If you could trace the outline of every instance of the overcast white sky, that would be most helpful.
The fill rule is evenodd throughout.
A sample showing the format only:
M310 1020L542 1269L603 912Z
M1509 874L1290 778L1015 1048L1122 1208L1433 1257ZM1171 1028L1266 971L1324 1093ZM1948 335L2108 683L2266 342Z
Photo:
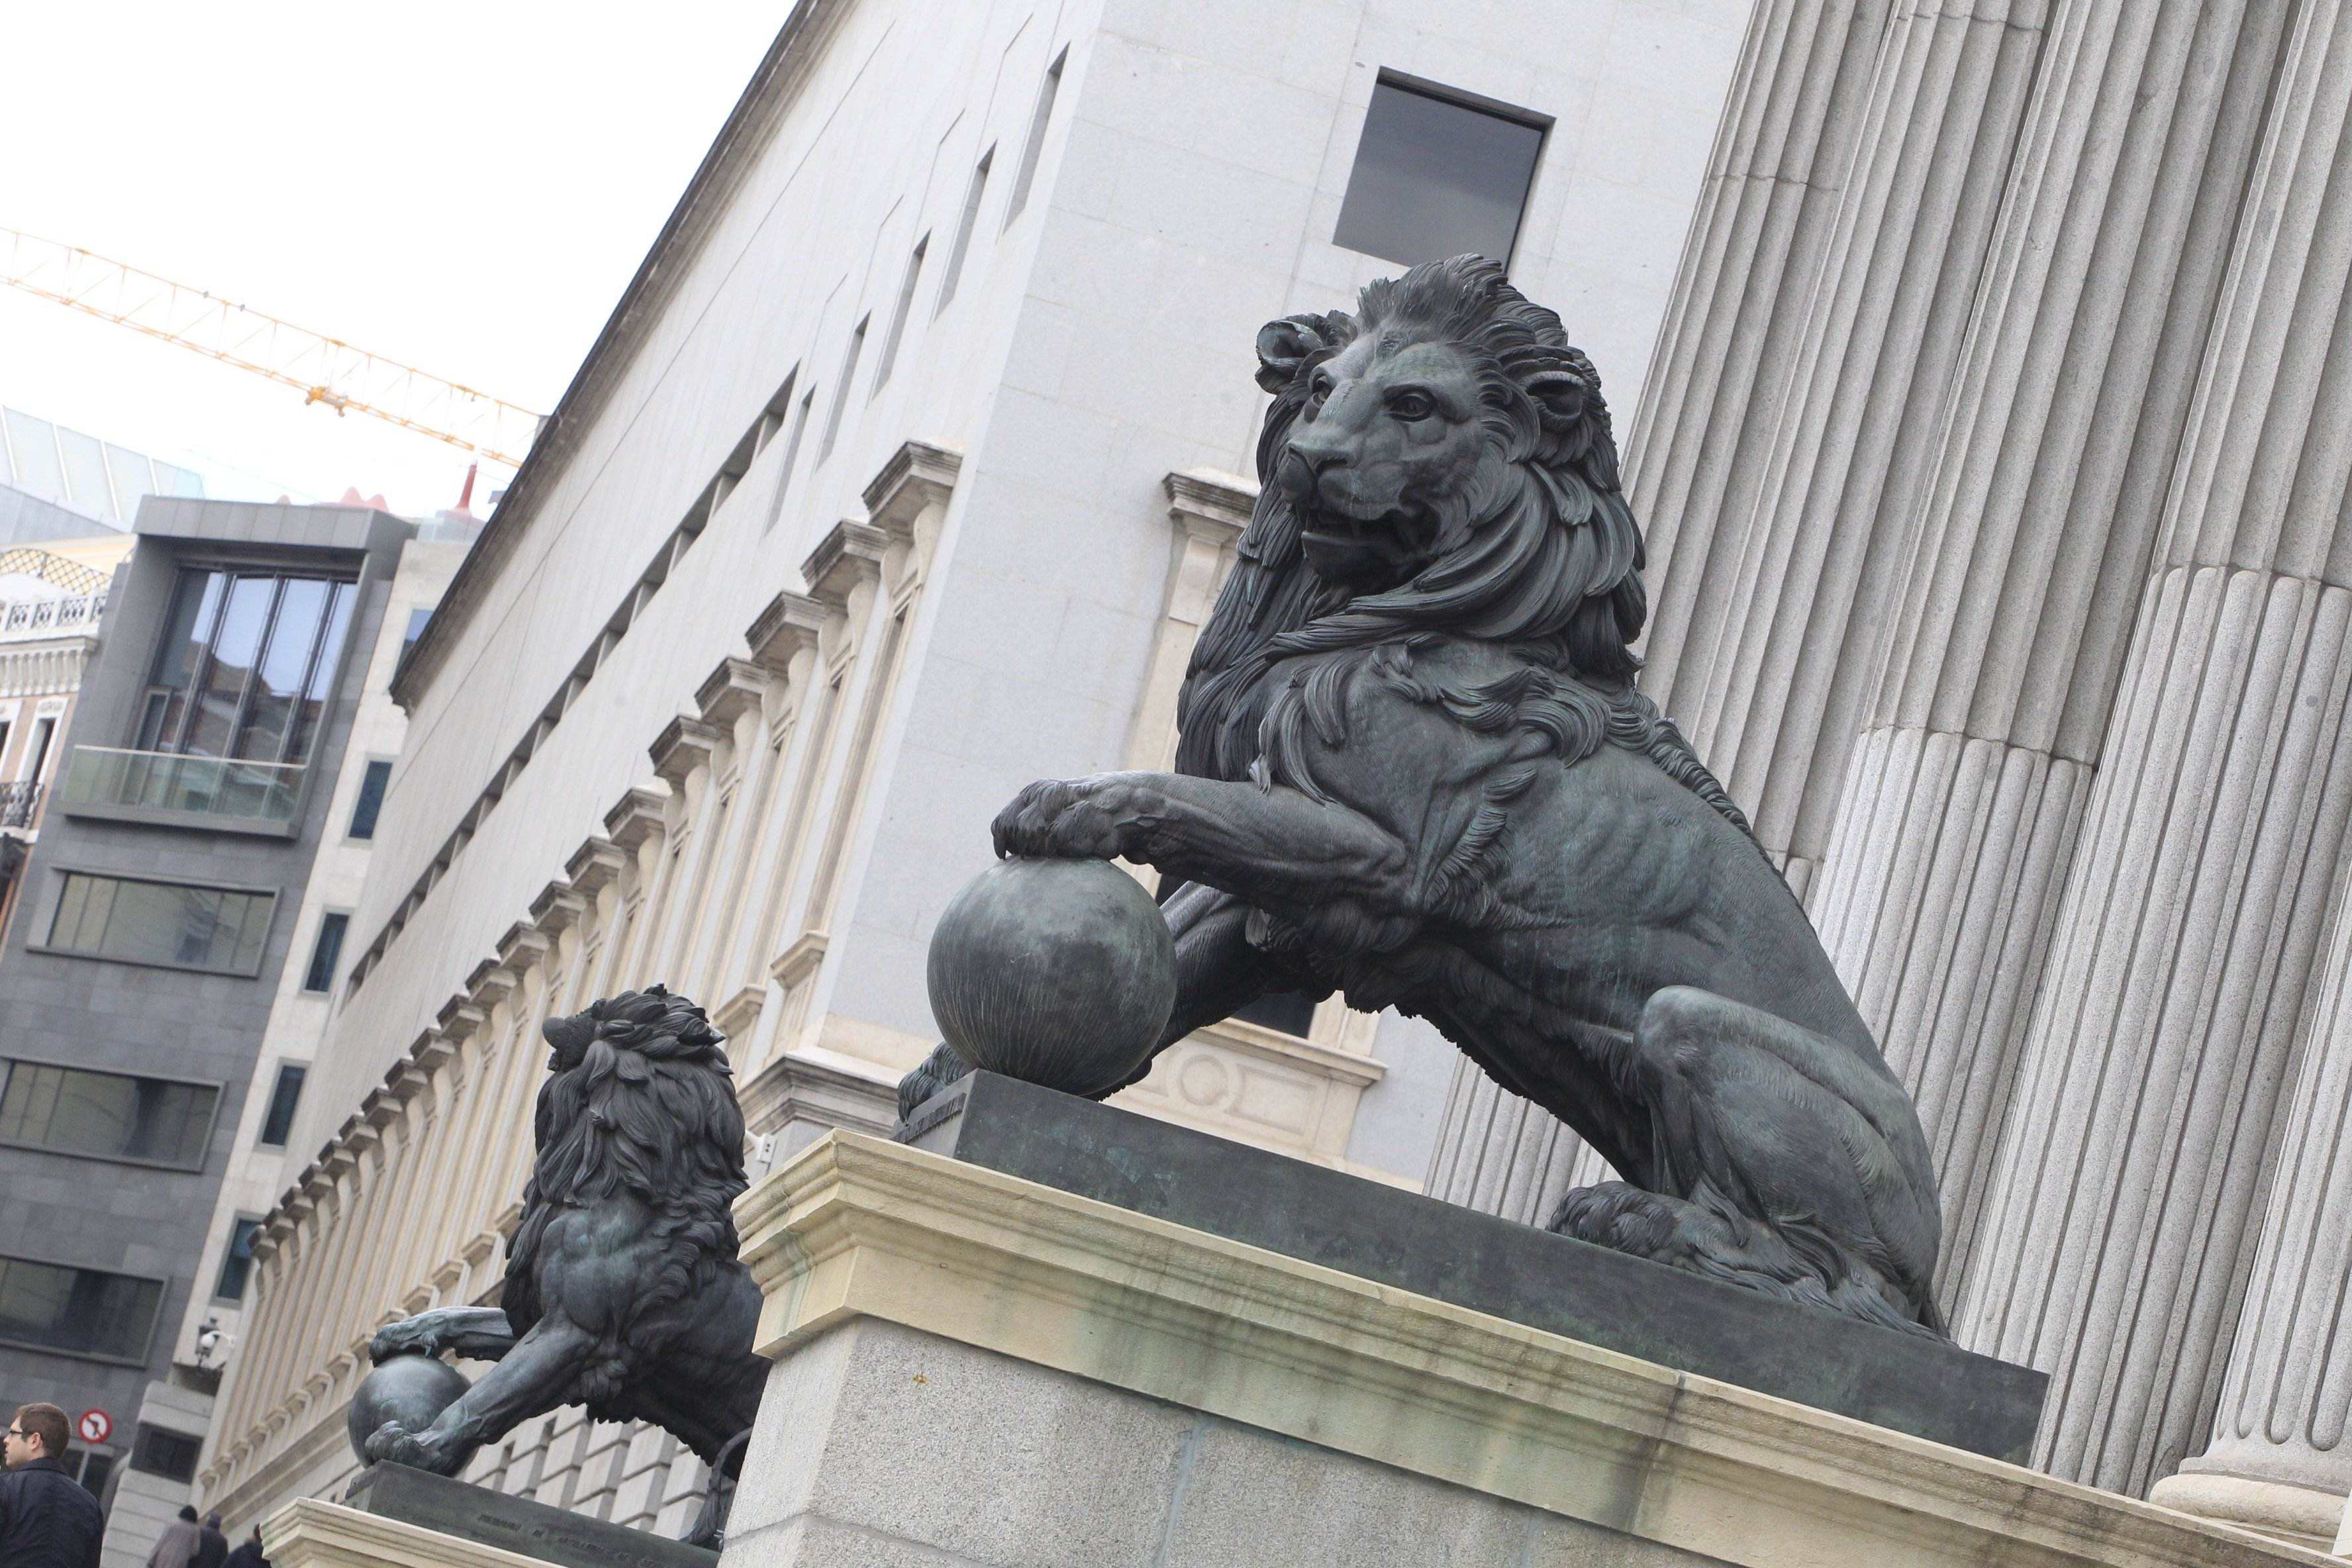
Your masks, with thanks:
M589 0L403 0L399 5L0 0L0 225L83 247L199 288L543 413L551 410L791 6L791 0L676 0L660 7ZM0 288L0 402L202 471L212 495L335 500L351 485L415 515L454 503L468 458L459 450L361 416L338 417L287 388L12 289Z

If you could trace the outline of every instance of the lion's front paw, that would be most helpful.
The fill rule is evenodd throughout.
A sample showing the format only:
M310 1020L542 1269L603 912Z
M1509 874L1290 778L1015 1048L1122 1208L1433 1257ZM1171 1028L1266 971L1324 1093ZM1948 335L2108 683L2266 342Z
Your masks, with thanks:
M452 1474L458 1468L461 1457L451 1450L431 1429L413 1433L396 1421L387 1421L369 1436L366 1446L367 1456L373 1462L395 1464L436 1474Z
M403 1320L381 1328L370 1341L369 1352L372 1363L379 1365L394 1357L411 1354L436 1356L445 1349L430 1313Z
M1087 858L1113 858L1121 852L1118 839L1119 819L1108 806L1104 780L1055 781L1047 779L1029 784L995 818L992 829L995 850L1000 857Z

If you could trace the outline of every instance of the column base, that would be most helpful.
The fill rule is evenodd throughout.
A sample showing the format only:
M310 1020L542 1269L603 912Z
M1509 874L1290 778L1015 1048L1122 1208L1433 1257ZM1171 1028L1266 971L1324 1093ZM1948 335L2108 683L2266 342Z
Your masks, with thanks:
M2234 1526L2285 1543L2324 1552L2333 1549L2346 1510L2347 1498L2303 1486L2218 1474L2183 1472L2158 1480L2148 1494L2152 1503L2194 1516Z

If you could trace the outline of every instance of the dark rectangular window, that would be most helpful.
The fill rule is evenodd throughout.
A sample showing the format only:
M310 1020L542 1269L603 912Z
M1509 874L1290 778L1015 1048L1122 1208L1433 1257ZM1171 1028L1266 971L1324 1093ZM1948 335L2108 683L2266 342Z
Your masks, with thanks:
M37 720L22 777L28 781L37 782L41 780L52 742L58 721L52 717L44 717Z
M68 872L47 940L49 947L86 956L250 974L258 971L275 895Z
M1336 245L1409 267L1472 252L1508 265L1544 133L1539 120L1486 110L1385 78L1376 83L1334 236Z
M859 361L871 316L861 319L853 329L844 360L840 380L836 386L817 458L820 466L832 452L841 427L849 389Z
M305 991L321 993L331 991L334 973L347 930L349 915L341 912L329 912L322 918L304 984Z
M1317 1003L1309 997L1295 991L1263 994L1233 1013L1234 1017L1286 1034L1303 1037L1308 1035Z
M0 1061L0 1141L94 1157L129 1159L201 1169L219 1090L215 1087L24 1061Z
M934 313L942 312L954 296L968 253L995 150L992 145L977 162L969 184L954 242L947 261Z
M235 1220L214 1293L216 1300L242 1301L251 1269L253 1243L260 1223L256 1219L241 1217Z
M293 1120L307 1073L304 1065L289 1063L280 1066L258 1143L267 1146L283 1146L290 1134Z
M930 237L927 233L913 247L902 281L901 288L880 353L873 392L878 394L888 380L896 362Z
M1014 184L1008 200L1005 226L1009 226L1024 209L1031 191L1066 59L1066 47L1054 60L1046 72L1034 110Z
M57 1352L137 1361L143 1358L149 1346L163 1292L162 1281L18 1258L0 1257L0 1340Z
M200 1439L143 1423L139 1426L130 1460L131 1468L178 1482L194 1479L202 1447Z
M357 839L370 839L373 837L393 764L390 760L376 759L366 763L349 827L349 837Z
M303 763L317 736L356 599L356 585L349 580L248 574L195 568L182 571L142 702L135 750L281 764Z

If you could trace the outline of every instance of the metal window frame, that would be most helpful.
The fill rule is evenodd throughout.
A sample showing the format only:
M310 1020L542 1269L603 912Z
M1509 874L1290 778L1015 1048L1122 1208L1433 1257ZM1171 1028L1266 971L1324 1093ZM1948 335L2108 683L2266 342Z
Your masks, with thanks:
M210 1164L211 1143L218 1130L229 1086L226 1080L162 1073L121 1071L114 1068L92 1067L84 1062L12 1050L0 1058L0 1097L5 1097L6 1082L14 1068L20 1065L121 1078L141 1079L169 1085L215 1090L212 1109L205 1120L200 1154L195 1163L64 1148L56 1145L0 1137L0 1148L18 1149L64 1157L150 1169L200 1173Z
M154 877L84 865L52 866L34 929L46 933L52 929L68 878L78 876L264 897L270 900L270 911L262 933L261 952L251 969L234 969L150 959L127 958L53 945L46 937L26 940L24 951L50 956L233 978L257 979L267 967L281 889L275 887L245 885L196 879Z
M0 1252L0 1264L20 1262L153 1283L158 1287L156 1307L137 1355L128 1356L67 1349L0 1334L0 1346L106 1364L143 1368L150 1363L156 1332L161 1328L172 1282L169 1277L101 1266L63 1258L15 1250Z

